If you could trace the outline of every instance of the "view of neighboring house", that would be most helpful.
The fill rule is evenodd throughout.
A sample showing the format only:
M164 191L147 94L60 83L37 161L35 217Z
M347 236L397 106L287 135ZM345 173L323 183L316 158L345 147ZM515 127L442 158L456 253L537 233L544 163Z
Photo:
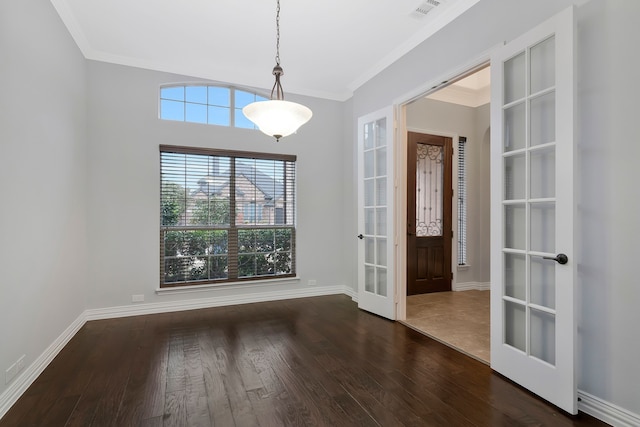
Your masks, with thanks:
M253 224L276 225L285 224L285 209L287 200L287 196L284 183L264 172L254 165L238 161L236 165L235 177L236 183L236 224ZM190 193L191 202L186 211L186 224L192 223L193 210L198 201L211 200L229 201L230 171L226 170L219 172L214 167L209 175L203 177L197 181L198 188Z

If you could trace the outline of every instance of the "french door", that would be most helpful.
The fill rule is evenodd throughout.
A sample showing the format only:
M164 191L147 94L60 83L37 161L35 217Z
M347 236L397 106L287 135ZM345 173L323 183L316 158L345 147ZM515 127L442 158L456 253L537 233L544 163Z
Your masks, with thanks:
M491 362L492 368L573 415L577 412L577 394L574 369L576 335L574 282L576 275L573 225L576 212L574 201L574 40L574 10L570 8L497 50L491 59L492 76L491 207Z
M359 118L358 123L358 231L354 238L358 238L358 304L360 308L392 320L396 319L394 277L394 179L393 156L394 121L393 108L389 107Z

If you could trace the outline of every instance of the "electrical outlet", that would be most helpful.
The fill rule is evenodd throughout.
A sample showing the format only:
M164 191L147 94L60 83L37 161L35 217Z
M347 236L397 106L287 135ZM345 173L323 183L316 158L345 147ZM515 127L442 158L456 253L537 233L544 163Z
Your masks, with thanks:
M17 374L16 364L14 362L5 372L5 384L8 384Z
M22 355L16 362L6 369L5 374L5 384L8 384L20 371L24 369L25 365L26 355Z
M139 295L132 295L132 302L144 302L145 296L141 294Z
M22 355L18 361L16 363L16 374L23 370L25 366L26 355Z
M315 279L311 279L309 280L308 281L308 286L314 286L316 285L316 281Z

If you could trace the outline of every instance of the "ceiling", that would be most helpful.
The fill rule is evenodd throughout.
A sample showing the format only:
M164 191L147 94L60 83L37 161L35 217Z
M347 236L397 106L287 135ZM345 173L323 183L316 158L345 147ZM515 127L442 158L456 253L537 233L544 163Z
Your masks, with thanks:
M426 96L426 98L462 105L475 108L490 102L490 67L486 66L478 71L462 79L456 81Z
M272 69L275 64L275 26L276 0L51 0L85 57L89 59L187 75L245 86L270 89L273 83ZM415 12L417 8L431 7L435 0L281 0L281 64L285 72L282 81L285 91L335 100L347 100L358 87L471 7L480 0L443 0L425 14Z

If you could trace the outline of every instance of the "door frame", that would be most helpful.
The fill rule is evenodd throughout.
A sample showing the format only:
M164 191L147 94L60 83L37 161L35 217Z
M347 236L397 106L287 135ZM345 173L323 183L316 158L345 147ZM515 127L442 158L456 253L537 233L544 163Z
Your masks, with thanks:
M451 81L471 73L487 64L496 66L490 63L494 52L498 52L507 43L500 43L485 52L466 64L440 78L431 80L429 84L424 85L404 95L397 98L393 104L397 110L397 116L400 130L397 141L396 150L396 162L398 182L395 189L402 199L402 206L406 207L406 195L407 189L406 170L404 170L401 162L407 163L407 152L406 109L409 103L419 98L434 92ZM406 216L398 215L396 219L396 245L399 249L396 267L396 280L397 320L406 320L406 278L399 276L397 272L406 270L407 262L406 248L407 244L406 233L407 225ZM566 410L572 413L577 413L577 398L567 402L555 395L553 404L560 405ZM493 236L490 260L493 269L495 259L493 248ZM494 109L492 105L491 128L493 132L499 131L493 124ZM489 218L494 229L496 212L492 212ZM549 21L558 19L563 13L562 11L552 17ZM490 163L490 174L493 175L496 165ZM533 389L530 385L522 385L539 395L539 391ZM521 37L530 34L533 29L522 32ZM578 395L574 375L574 397ZM576 323L575 311L571 309L570 314ZM571 40L576 41L575 33L576 28L574 20L573 30L574 36ZM574 374L576 363L576 353L574 353L573 360ZM536 30L548 22L544 21L536 26ZM575 43L572 52L575 61ZM492 348L494 344L493 330L492 326ZM512 375L505 374L510 379ZM571 126L575 126L575 117L574 122ZM575 97L575 91L571 94ZM494 311L492 306L492 318ZM492 363L492 369L496 369ZM400 198L396 195L398 202ZM575 20L575 15L571 16ZM402 229L402 233L397 232ZM492 200L494 196L492 191ZM575 340L573 344L575 349ZM492 84L496 84L495 80Z
M407 179L408 143L407 132L412 131L449 137L453 138L454 154L452 160L452 184L455 190L457 185L457 161L458 155L457 142L459 135L451 134L436 130L407 127L406 122L406 109L409 104L418 99L437 91L451 82L472 74L490 64L491 52L503 44L501 44L487 50L468 62L437 78L430 80L413 90L394 99L393 103L397 120L398 132L394 151L396 175L395 201L406 213L407 199ZM397 314L397 320L406 320L407 282L406 272L407 268L407 220L406 215L396 215L395 222L395 245L397 249L395 272ZM454 268L454 262L457 258L457 244L452 244L452 288L457 282L457 268ZM454 239L457 239L457 209L452 209L452 216L454 235ZM457 193L454 191L454 200Z

